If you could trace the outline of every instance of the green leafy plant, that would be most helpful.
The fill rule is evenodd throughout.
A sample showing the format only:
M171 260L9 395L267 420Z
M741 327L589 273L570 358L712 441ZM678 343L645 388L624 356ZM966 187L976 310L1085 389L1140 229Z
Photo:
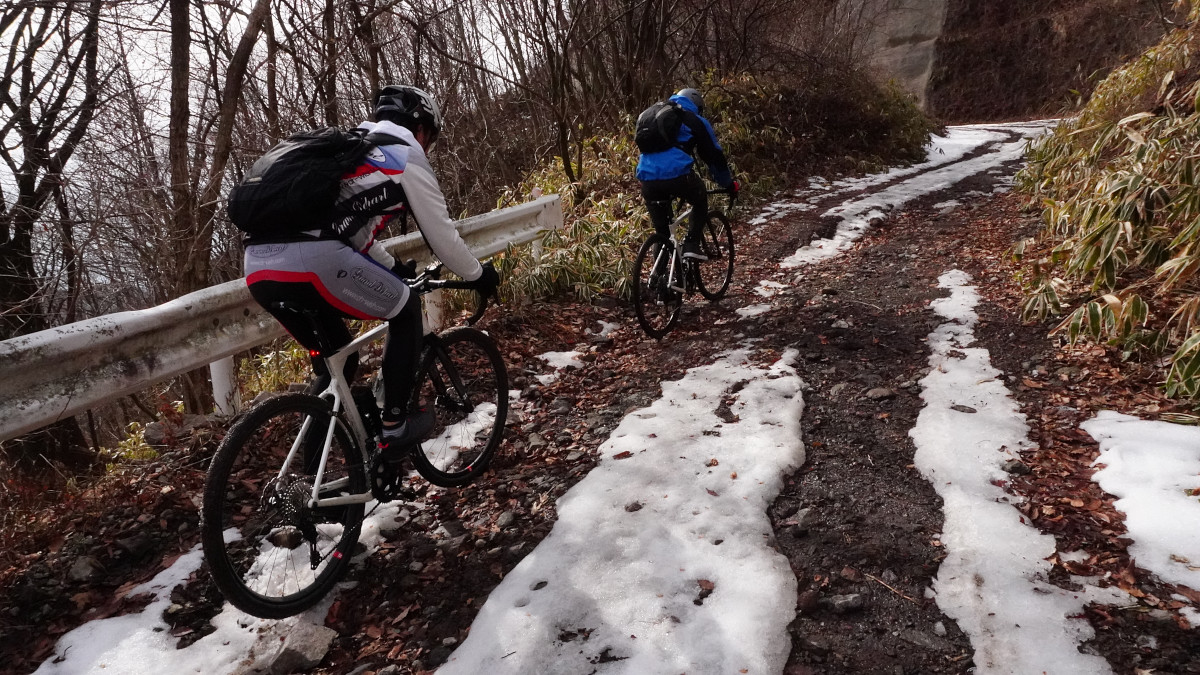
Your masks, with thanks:
M156 459L159 455L158 451L148 444L145 439L146 427L137 421L129 423L126 429L126 436L119 442L115 448L105 448L103 452L115 460L107 464L107 469L111 472L119 462L130 461L144 461Z
M282 339L275 342L275 348L251 356L242 360L239 364L238 380L240 384L242 399L247 402L262 392L274 392L286 390L289 384L308 381L311 369L308 351L291 339Z
M1012 253L1026 263L1022 277L1028 294L1023 307L1026 319L1039 320L1067 310L1069 315L1056 327L1073 341L1085 339L1117 348L1125 358L1170 353L1164 387L1168 395L1200 398L1200 213L1200 187L1196 181L1196 148L1200 143L1200 65L1194 55L1200 45L1197 8L1192 7L1187 25L1171 32L1160 43L1103 80L1079 115L1061 123L1054 132L1029 147L1029 166L1017 175L1017 186L1042 208L1044 230L1034 242L1022 242Z

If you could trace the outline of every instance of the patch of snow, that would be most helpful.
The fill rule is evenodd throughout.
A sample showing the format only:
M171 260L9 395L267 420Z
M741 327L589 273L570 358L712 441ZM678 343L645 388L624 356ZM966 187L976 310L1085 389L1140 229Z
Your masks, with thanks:
M1128 550L1139 566L1152 572L1164 581L1200 590L1200 428L1161 421L1149 421L1111 411L1102 411L1080 426L1100 443L1100 453L1093 463L1100 469L1091 477L1104 491L1117 497L1114 507L1124 513L1127 536L1133 541Z
M737 314L743 317L751 317L760 315L770 311L773 309L773 305L769 304L757 304L739 308L735 310Z
M605 672L644 675L780 673L792 644L786 627L795 614L796 581L787 560L770 546L771 525L765 511L781 488L784 475L804 462L799 423L803 407L800 382L793 367L794 349L768 367L753 366L749 349L726 353L711 365L692 369L682 380L663 383L663 397L649 407L629 413L599 450L602 462L558 500L558 519L548 537L504 578L480 610L466 640L451 656L439 675L514 675L594 672L600 659L611 660ZM733 384L743 384L730 408L732 423L716 413Z
M957 270L941 275L938 286L950 290L950 296L930 303L933 310L947 320L929 336L931 372L922 380L924 407L910 433L917 447L914 462L944 501L945 524L940 538L946 552L934 585L938 605L968 635L975 650L974 662L979 675L1039 673L1100 675L1113 672L1104 658L1079 652L1079 645L1095 634L1081 613L1088 602L1117 602L1123 595L1117 590L1086 586L1080 591L1067 591L1048 582L1051 566L1047 559L1055 553L1055 539L1027 523L1002 486L1008 477L1000 466L1009 456L1002 450L1031 447L1027 425L1018 405L1002 383L1002 374L991 365L988 350L972 346L979 296L967 273ZM975 410L974 414L962 410L962 405Z

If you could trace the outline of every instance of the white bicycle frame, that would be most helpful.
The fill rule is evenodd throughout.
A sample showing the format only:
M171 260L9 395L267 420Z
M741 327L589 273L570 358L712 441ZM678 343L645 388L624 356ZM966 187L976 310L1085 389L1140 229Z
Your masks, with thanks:
M682 262L678 238L676 233L680 224L691 215L693 208L689 203L674 219L669 226L669 239L672 245L672 251L671 260L668 266L668 282L672 290L682 293L686 291L682 272L679 268ZM671 200L672 205L676 200ZM664 252L659 251L659 256Z
M347 414L343 416L360 448L366 449L369 438L367 432L352 396L349 383L345 379L343 369L350 355L358 353L365 345L387 335L388 323L382 323L356 338L336 353L324 358L331 380L326 389L318 395L322 398L331 397L331 423L327 429L310 499L308 504L309 508L329 507L370 502L374 497L370 489L365 493L320 499L319 495L322 490L338 489L348 483L348 478L342 478L325 485L322 481L336 426L340 419L338 414L344 407ZM284 478L300 447L301 443L312 424L313 418L307 417L277 476L280 481Z

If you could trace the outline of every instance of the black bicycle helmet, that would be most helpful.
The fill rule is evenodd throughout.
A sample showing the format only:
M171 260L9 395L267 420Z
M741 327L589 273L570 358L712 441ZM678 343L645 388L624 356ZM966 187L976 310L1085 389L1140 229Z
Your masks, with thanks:
M417 126L424 125L430 132L429 146L433 144L440 133L442 125L442 117L438 106L432 95L421 89L406 85L389 85L382 88L374 97L375 113L375 120L388 120L415 131Z
M696 88L683 88L676 93L676 96L681 96L687 98L696 106L698 114L703 114L704 108L704 102L701 94Z

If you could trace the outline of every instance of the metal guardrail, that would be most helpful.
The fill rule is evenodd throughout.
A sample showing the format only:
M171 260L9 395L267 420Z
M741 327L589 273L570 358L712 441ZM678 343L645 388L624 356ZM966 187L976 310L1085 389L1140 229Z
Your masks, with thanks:
M0 342L0 441L10 439L178 375L215 362L283 335L283 329L253 301L242 279L204 289L149 309L111 314ZM544 230L561 228L563 218L560 198L552 194L527 203L458 221L458 231L477 258L491 257L507 247L537 241ZM383 242L395 257L426 262L429 254L418 232Z

